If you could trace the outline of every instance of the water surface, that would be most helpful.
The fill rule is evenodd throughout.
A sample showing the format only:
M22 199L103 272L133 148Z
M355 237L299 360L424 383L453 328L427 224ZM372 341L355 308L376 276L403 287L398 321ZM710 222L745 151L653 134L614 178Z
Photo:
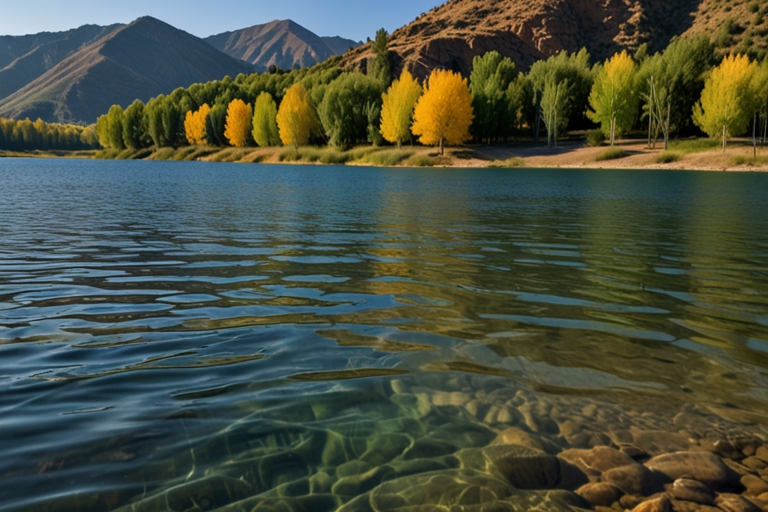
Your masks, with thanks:
M389 482L422 474L454 475L464 452L485 447L506 429L531 434L550 452L571 447L634 444L652 455L712 437L768 436L768 175L686 172L538 170L427 170L62 160L0 160L0 454L0 511L21 510L241 510L284 505L286 510L333 510ZM669 433L662 447L657 432Z

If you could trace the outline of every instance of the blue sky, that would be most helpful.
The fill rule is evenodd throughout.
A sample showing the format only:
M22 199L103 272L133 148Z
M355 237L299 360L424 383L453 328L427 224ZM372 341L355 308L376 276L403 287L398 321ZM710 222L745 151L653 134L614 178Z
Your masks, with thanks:
M49 31L61 31L87 24L99 24L126 23L145 15L153 16L195 35L202 37L280 19L291 19L321 36L337 35L357 40L373 37L377 29L383 27L391 32L442 2L442 0L196 0L130 0L124 1L102 0L0 0L0 35L18 35Z

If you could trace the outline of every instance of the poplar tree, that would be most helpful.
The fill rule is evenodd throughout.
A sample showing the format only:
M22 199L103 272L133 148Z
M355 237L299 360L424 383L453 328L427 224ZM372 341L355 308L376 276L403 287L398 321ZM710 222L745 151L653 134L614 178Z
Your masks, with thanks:
M147 139L146 126L144 112L145 108L143 102L137 100L125 110L123 124L123 140L125 146L134 150L146 147L147 143Z
M252 130L253 109L250 105L239 99L235 99L228 105L226 123L224 135L232 146L239 147L244 147L249 144Z
M277 116L277 106L271 94L267 92L262 92L256 100L254 108L253 125L252 135L256 143L261 147L280 146L280 138L276 120Z
M589 102L592 109L587 112L588 117L595 122L600 124L604 133L610 140L610 145L614 146L616 135L631 129L635 122L639 99L635 91L636 66L633 59L625 50L609 59L598 73L589 98Z
M482 56L474 57L470 80L470 91L472 95L475 118L472 127L472 135L479 140L484 140L490 143L492 139L506 136L510 133L514 122L510 103L507 96L507 91L517 75L516 67L511 59L502 57L498 51L491 51Z
M458 145L466 142L471 139L469 130L474 118L472 103L472 97L469 91L467 81L458 74L448 70L437 70L432 72L424 87L424 93L418 101L415 108L412 130L414 134L420 137L420 141L426 145L438 145L440 154L443 155L445 145Z
M284 145L292 145L297 147L308 143L311 135L317 126L316 114L309 103L306 89L300 84L295 84L287 91L278 111L277 121L280 138Z
M422 93L422 88L417 81L407 70L403 70L399 79L395 80L383 96L383 103L381 113L381 124L380 131L382 135L388 142L397 144L398 148L411 137L411 127L415 106Z
M745 55L735 56L731 55L725 58L719 67L714 69L707 80L700 101L694 108L693 119L696 125L711 137L721 137L723 150L725 152L728 137L743 135L748 129L753 114L756 110L757 102L755 97L753 79L757 66Z

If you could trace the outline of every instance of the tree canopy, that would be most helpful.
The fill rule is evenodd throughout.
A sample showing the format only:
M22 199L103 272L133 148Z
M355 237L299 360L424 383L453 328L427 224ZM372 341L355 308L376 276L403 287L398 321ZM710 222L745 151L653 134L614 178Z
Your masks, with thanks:
M452 71L437 70L432 72L424 86L424 94L418 101L415 108L412 130L414 134L420 137L420 141L426 145L439 145L440 154L444 154L444 145L458 145L466 142L471 139L469 130L474 118L472 103L472 97L469 91L467 80Z
M410 139L415 106L423 91L417 80L407 70L403 70L399 79L395 80L383 96L383 103L381 111L381 123L380 132L388 142L396 144L400 147L402 143Z

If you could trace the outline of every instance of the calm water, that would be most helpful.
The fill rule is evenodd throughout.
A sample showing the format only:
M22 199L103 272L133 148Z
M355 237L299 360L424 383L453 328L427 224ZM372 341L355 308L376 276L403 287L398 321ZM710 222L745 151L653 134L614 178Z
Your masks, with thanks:
M634 444L651 455L706 438L768 435L768 174L604 171L405 170L180 163L0 160L0 510L273 510L356 510L372 496L389 496L382 511L415 503L413 488L429 499L419 475L444 473L463 489L470 466L464 454L485 447L504 430L528 434L547 451L607 444ZM532 504L538 496L533 489L509 500Z

